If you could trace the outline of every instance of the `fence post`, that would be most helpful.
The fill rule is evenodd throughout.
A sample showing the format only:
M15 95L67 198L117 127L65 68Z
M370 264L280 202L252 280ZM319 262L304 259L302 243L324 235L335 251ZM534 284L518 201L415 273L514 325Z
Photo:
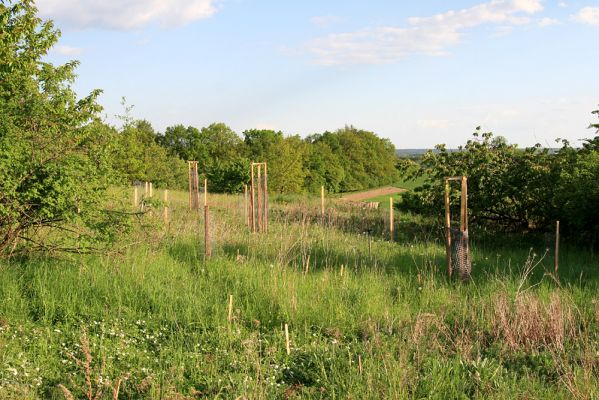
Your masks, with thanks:
M204 184L204 211L205 233L205 239L204 237L205 245L205 260L211 257L210 229L209 220L209 208L207 200L207 179L205 179Z
M445 191L444 195L445 207L445 214L446 236L446 253L448 274L450 278L452 275L451 246L451 225L450 202L449 196L450 192L449 180L445 178Z
M247 184L244 184L244 217L245 223L248 227L249 225L249 221L248 202L248 191Z
M321 186L321 222L324 226L325 216L325 210L324 191L324 186Z
M393 206L394 206L392 197L390 197L389 200L390 209L389 216L389 225L390 241L393 242L394 240L394 211Z
M557 275L559 266L559 251L560 231L560 222L556 220L556 225L555 246L555 261L554 259L555 265L554 267L556 276L557 279Z
M168 189L164 189L164 221L165 225L168 225Z

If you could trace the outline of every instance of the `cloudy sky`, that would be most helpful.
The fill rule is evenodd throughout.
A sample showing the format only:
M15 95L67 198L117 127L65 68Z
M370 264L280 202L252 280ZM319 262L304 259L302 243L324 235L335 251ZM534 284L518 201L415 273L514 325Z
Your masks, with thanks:
M472 1L326 0L37 0L42 17L53 19L63 34L59 44L48 57L57 64L76 58L81 61L76 89L81 96L97 87L105 91L101 98L108 122L115 122L114 114L122 113L121 96L134 106L133 117L149 120L157 130L179 123L201 127L214 122L225 122L238 132L251 128L270 128L303 135L331 130L350 124L390 138L398 148L420 148L445 143L452 147L465 142L478 124L524 146L539 142L550 147L559 136L573 141L594 135L586 128L593 119L591 112L599 107L599 1L507 0Z

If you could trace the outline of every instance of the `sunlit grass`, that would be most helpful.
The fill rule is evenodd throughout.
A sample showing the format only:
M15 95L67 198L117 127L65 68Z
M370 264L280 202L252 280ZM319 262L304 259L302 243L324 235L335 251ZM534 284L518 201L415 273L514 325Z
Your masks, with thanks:
M466 285L446 278L444 248L439 229L423 226L423 220L407 214L399 225L397 243L389 243L382 229L367 235L360 227L360 210L341 210L334 222L356 213L342 228L318 223L319 199L275 199L283 202L272 205L270 233L251 235L244 224L244 196L210 195L213 258L203 259L203 212L190 211L186 192L169 192L169 226L164 226L161 204L147 208L142 226L128 240L135 244L118 255L52 259L40 257L0 265L0 398L65 398L57 385L68 387L78 399L85 396L76 386L85 386L85 372L74 359L82 357L81 332L86 329L93 359L90 373L94 385L123 379L119 398L268 398L588 398L597 397L599 306L597 302L598 262L589 252L563 245L560 277L551 276L553 261L540 238L526 237L507 243L473 234L474 281ZM385 211L368 211L369 222L384 225ZM291 355L287 355L283 326L289 324ZM535 266L529 278L523 279L524 265ZM229 296L233 296L232 320L228 320ZM124 190L122 196L132 196L132 190ZM163 197L158 187L153 196Z

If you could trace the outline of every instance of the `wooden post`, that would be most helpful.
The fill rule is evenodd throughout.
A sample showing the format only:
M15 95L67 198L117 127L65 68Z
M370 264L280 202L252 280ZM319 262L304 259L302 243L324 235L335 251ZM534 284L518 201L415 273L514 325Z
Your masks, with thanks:
M555 256L554 264L555 262L554 268L557 279L557 275L559 266L559 251L560 231L560 222L556 220L556 224L555 245L555 253L554 258Z
M449 180L445 179L444 183L445 189L444 197L445 205L445 214L446 236L446 253L448 274L450 278L452 275L451 247L451 226L450 197L450 191Z
M168 189L164 189L164 199L163 197L164 203L164 221L165 225L168 225Z
M244 217L245 223L249 228L250 223L249 222L248 201L248 191L247 184L244 184Z
M257 215L258 219L258 231L261 232L263 231L263 206L262 201L263 189L261 171L261 166L262 165L258 164L257 169L258 188L257 199L258 207L257 211L258 211Z
M268 163L264 162L264 223L265 227L264 232L268 234L268 225L269 205L268 182L268 177L267 164Z
M198 169L198 161L188 161L188 169L189 177L188 175L189 183L189 205L190 209L195 210L199 210L200 206L199 182Z
M229 323L232 322L233 304L233 295L229 295L228 312L228 317L227 319Z
M192 188L191 161L188 161L188 176L189 194L189 205L190 211L192 208Z
M362 363L362 359L361 355L358 355L358 362L359 374L362 375L363 371Z
M208 189L207 182L207 178L205 178L204 183L204 205L205 207L208 203L207 201Z
M287 355L290 355L291 353L289 337L288 324L285 324L284 327L285 337L286 345L286 349Z
M468 230L468 215L467 206L468 201L467 199L468 195L467 188L467 177L463 176L461 179L461 202L460 225L460 229L463 233Z
M324 186L321 186L321 222L324 226L325 218L325 211L324 192Z
M152 182L149 182L149 197L153 197L153 186Z
M196 209L198 209L199 211L200 206L200 202L199 183L199 178L197 162L195 162L195 175L194 173L195 179L195 187L196 205Z
M134 187L134 207L138 207L139 202L138 199L138 188L136 184Z
M254 169L253 162L251 165L251 178L250 209L251 228L252 234L256 232L255 210L255 188Z
M204 240L205 248L205 260L211 257L210 233L209 218L209 206L205 204L204 209L204 214L205 236Z
M393 242L394 240L394 211L393 206L394 206L392 197L390 197L389 200L390 209L389 214L389 227L390 241Z

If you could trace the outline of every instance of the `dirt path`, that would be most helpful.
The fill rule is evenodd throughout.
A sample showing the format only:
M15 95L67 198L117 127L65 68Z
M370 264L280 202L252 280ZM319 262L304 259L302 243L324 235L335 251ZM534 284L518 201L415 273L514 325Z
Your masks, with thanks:
M407 191L405 189L394 187L388 186L374 189L368 191L355 193L350 193L341 197L342 200L355 201L360 201L380 196L391 195Z

